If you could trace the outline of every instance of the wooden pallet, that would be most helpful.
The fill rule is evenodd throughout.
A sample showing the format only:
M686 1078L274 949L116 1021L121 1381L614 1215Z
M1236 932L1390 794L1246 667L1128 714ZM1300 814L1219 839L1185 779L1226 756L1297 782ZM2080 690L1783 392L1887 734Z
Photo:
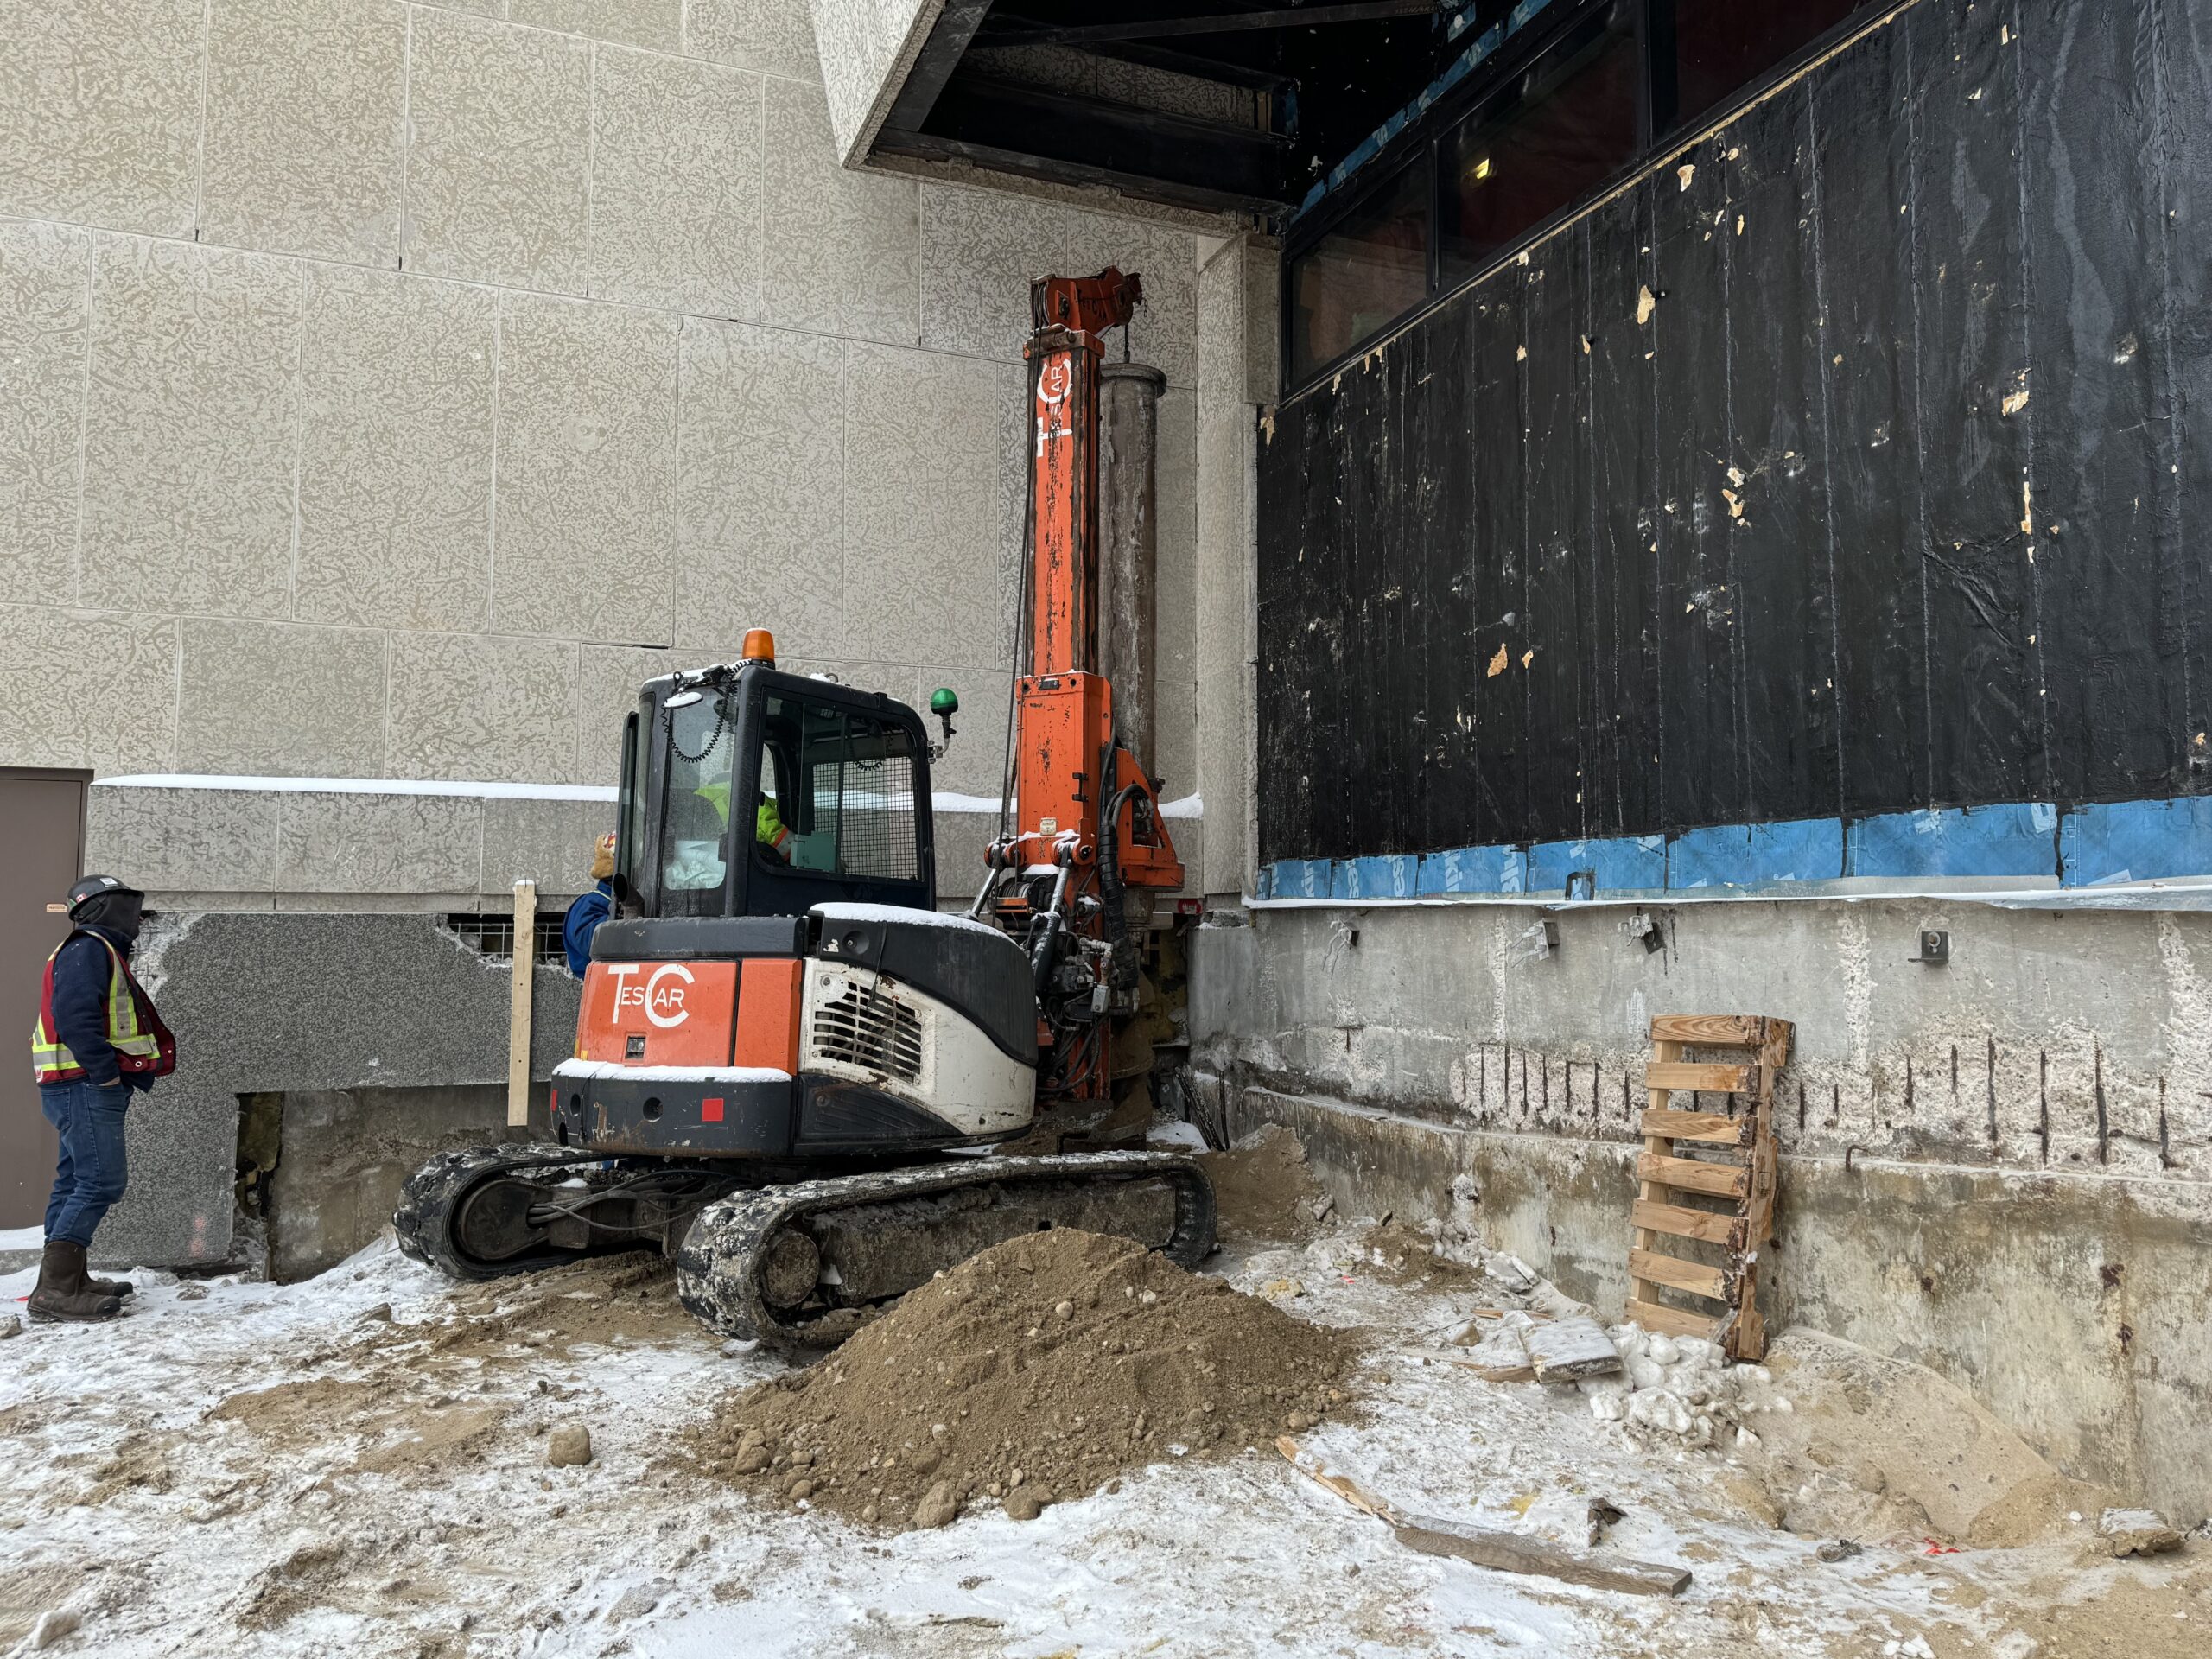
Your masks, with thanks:
M1788 1020L1749 1015L1662 1015L1651 1020L1652 1060L1647 1068L1648 1108L1642 1119L1644 1148L1637 1160L1638 1195L1633 1207L1627 1318L1651 1331L1717 1340L1733 1360L1758 1360L1765 1351L1765 1333L1756 1304L1757 1268L1761 1250L1770 1239L1778 1165L1772 1117L1775 1080L1787 1061L1793 1027ZM1732 1096L1734 1113L1674 1109L1675 1093ZM1718 1266L1673 1254L1664 1246L1673 1238L1718 1246L1724 1258ZM1719 1313L1692 1310L1658 1300L1660 1286L1723 1305ZM1707 1058L1686 1058L1692 1049Z

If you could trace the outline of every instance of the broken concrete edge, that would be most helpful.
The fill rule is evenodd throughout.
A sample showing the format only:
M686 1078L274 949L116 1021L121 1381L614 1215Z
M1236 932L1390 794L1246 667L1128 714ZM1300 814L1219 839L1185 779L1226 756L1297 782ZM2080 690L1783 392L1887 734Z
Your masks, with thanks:
M2212 1189L2194 1182L2119 1180L2093 1175L1859 1161L1784 1156L1777 1228L1760 1300L1773 1330L1804 1326L1923 1365L1974 1395L2063 1471L2188 1516L2212 1511L2212 1447L2196 1430L2212 1407L2212 1371L2185 1288L2200 1281L2202 1239L2212 1232ZM1516 1255L1609 1320L1622 1308L1627 1285L1626 1197L1633 1189L1636 1143L1462 1128L1395 1116L1371 1106L1238 1084L1199 1069L1192 1084L1236 1137L1274 1122L1299 1135L1315 1173L1344 1212L1446 1217L1455 1181L1472 1177L1481 1243ZM2032 1344L2014 1339L2024 1325L2044 1332Z

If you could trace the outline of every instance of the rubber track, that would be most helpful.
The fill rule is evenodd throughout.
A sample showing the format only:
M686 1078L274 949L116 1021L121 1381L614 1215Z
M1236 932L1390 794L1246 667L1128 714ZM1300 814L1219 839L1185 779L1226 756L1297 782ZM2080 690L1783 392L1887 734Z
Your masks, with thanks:
M409 1177L403 1187L392 1220L402 1253L456 1280L481 1281L546 1268L581 1258L590 1252L554 1249L492 1263L461 1255L455 1247L451 1231L454 1214L463 1197L480 1181L496 1175L573 1166L573 1173L608 1185L623 1179L623 1172L601 1169L604 1160L580 1156L577 1149L540 1143L468 1148L437 1155Z
M1031 1181L1061 1183L1091 1176L1116 1180L1144 1176L1165 1176L1176 1189L1176 1224L1166 1253L1185 1269L1195 1268L1214 1248L1216 1217L1211 1181L1191 1158L1172 1154L1099 1153L946 1162L892 1171L836 1177L732 1194L705 1207L686 1235L677 1256L677 1289L683 1306L709 1327L728 1337L760 1341L771 1348L788 1350L831 1345L810 1336L807 1323L784 1320L771 1311L760 1284L767 1244L779 1229L810 1213L899 1201L974 1188ZM841 1321L831 1321L843 1333L850 1329Z

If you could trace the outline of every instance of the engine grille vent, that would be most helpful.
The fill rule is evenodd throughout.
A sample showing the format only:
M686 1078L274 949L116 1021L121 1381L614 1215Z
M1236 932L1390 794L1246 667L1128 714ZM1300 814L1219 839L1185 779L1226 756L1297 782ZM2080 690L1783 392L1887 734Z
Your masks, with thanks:
M912 1007L876 990L849 983L836 998L818 1007L813 1026L814 1058L880 1071L906 1081L916 1081L921 1070L923 1046L920 1019Z

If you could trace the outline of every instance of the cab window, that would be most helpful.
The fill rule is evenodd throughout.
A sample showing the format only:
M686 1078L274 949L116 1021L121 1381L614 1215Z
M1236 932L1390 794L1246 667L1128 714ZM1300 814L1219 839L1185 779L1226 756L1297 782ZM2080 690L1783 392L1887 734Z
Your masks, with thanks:
M907 727L799 697L772 696L768 701L759 792L752 823L756 855L768 864L827 875L874 880L911 881L920 880L914 809L915 741Z
M709 691L690 702L666 707L668 754L665 828L661 851L661 914L671 916L722 914L728 868L728 833L733 772L736 750L737 695Z

